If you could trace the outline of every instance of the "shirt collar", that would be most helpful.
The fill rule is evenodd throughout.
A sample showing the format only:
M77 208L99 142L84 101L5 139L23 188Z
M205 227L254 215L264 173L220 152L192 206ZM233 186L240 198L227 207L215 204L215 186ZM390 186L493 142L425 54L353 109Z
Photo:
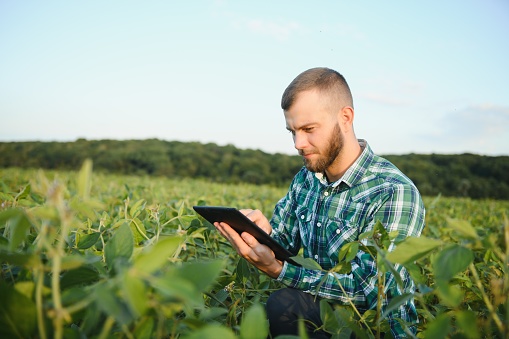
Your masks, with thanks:
M374 154L366 140L362 139L358 139L359 144L363 150L360 155L355 161L348 169L341 178L336 181L332 183L332 187L336 187L343 182L351 187L359 180L363 177L366 171L372 161ZM322 184L327 185L329 184L324 173L315 173L315 176Z

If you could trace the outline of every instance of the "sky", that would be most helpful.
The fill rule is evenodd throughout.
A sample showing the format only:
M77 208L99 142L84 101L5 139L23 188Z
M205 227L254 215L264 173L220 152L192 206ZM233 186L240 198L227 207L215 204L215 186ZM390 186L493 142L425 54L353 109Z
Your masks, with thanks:
M20 1L0 0L0 141L73 141L77 139L158 139L172 141L230 144L243 149L258 149L270 153L297 154L286 128L280 101L284 89L302 71L314 67L329 67L344 75L353 91L355 112L354 128L357 137L367 140L374 152L382 155L417 153L509 155L509 0L353 1L117 1Z

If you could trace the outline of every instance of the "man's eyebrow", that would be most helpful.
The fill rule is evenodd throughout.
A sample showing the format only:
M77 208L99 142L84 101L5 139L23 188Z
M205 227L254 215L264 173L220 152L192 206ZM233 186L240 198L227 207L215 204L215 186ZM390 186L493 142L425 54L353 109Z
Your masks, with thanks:
M316 125L316 123L312 122L305 124L294 129L297 130L300 130L312 127ZM289 131L293 131L295 130L289 127L290 126L286 126L286 129Z

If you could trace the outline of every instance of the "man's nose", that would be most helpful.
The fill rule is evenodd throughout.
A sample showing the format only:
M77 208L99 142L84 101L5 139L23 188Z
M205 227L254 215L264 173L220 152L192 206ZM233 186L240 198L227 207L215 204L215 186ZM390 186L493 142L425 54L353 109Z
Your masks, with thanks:
M307 138L306 138L305 134L297 132L296 132L294 136L294 147L298 150L300 150L305 149L308 144Z

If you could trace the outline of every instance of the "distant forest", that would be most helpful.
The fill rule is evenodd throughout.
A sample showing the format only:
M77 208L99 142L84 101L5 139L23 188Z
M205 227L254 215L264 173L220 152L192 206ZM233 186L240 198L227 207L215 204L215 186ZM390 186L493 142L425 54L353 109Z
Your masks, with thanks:
M299 155L271 154L258 150L239 149L232 145L221 146L211 143L164 141L156 139L138 140L91 140L79 139L73 142L0 142L0 168L12 167L75 170L79 169L86 157L92 159L95 171L125 174L164 176L178 178L190 177L204 179L217 182L263 184L278 186L288 186L294 176L303 165ZM417 186L423 196L435 196L440 194L444 196L469 197L476 199L488 198L504 200L509 200L509 156L484 156L472 154L445 155L441 154L409 154L405 155L382 155L403 171Z

